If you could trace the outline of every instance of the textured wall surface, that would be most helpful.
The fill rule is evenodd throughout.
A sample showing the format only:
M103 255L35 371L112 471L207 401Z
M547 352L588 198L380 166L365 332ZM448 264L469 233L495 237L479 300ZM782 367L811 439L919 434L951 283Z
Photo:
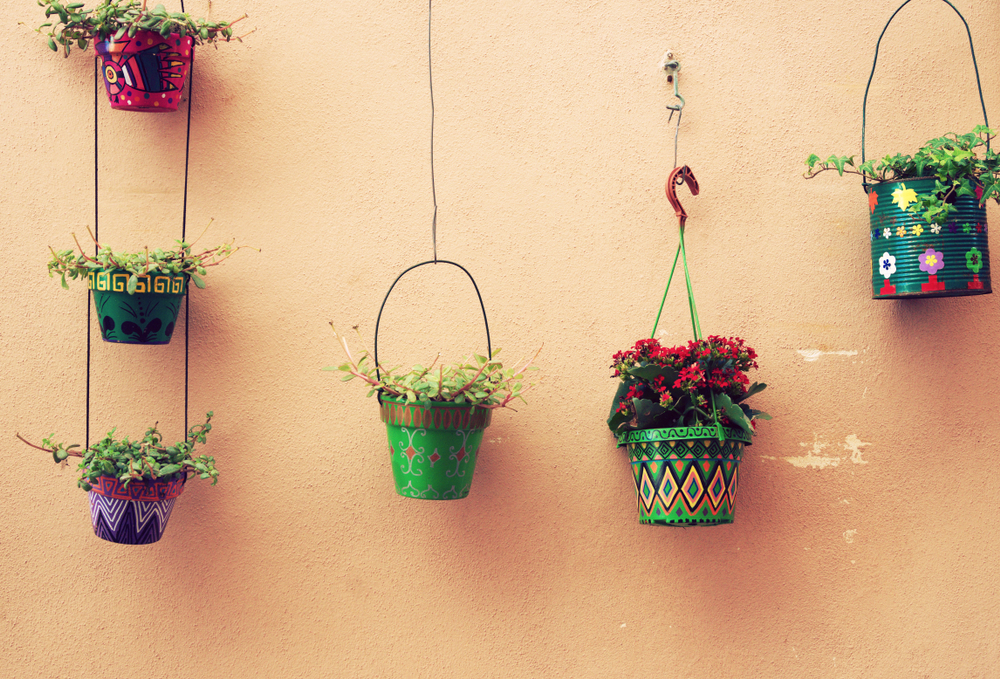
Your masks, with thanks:
M93 58L78 51L64 61L32 31L42 14L32 1L0 0L7 64L0 110L0 225L9 268L0 273L0 348L6 385L0 395L0 453L6 470L0 517L0 677L997 677L1000 652L996 449L998 297L873 302L870 289L866 203L858 178L800 178L808 153L860 153L861 104L878 34L897 4L854 0L651 2L647 0L437 0L433 28L438 255L467 266L482 290L494 343L512 361L542 346L543 383L516 412L495 413L468 499L434 504L395 495L375 401L321 368L342 360L327 323L358 327L369 347L381 299L399 271L432 256L426 3L397 0L343 0L323 9L300 1L190 0L187 10L221 19L250 13L246 43L199 50L194 75L187 230L208 245L233 238L262 250L240 252L191 293L190 416L216 412L208 447L223 472L218 487L189 483L161 543L129 548L95 539L74 470L20 444L13 435L84 440L87 364L86 292L80 284L66 291L46 276L47 246L66 248L94 222ZM672 529L638 525L630 470L604 424L613 391L609 356L649 332L677 241L676 222L662 189L673 162L672 90L658 64L668 48L682 62L679 161L695 170L702 194L682 199L690 215L686 240L703 331L743 337L761 354L758 378L771 386L753 402L770 413L745 461L735 524L712 528ZM906 150L935 135L969 130L979 119L973 71L961 22L942 1L913 0L886 34L869 102L868 156ZM186 102L176 114L113 113L102 99L98 107L100 240L121 248L167 245L181 236ZM171 441L183 433L184 345L133 347L100 343L95 325L91 362L91 436L116 428L136 436L156 420ZM484 333L471 287L456 269L424 267L403 280L387 306L379 337L387 362L416 362L483 349ZM967 0L960 5L974 33L987 109L1000 118L1000 6ZM671 345L689 338L683 290L669 297L659 333Z

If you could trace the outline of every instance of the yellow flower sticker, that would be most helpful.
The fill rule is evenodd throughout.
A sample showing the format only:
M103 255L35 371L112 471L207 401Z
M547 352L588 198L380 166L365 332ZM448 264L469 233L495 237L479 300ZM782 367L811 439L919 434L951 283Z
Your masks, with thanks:
M913 235L919 237L922 233L924 231L923 227L919 224L917 224L912 227L912 231Z
M893 200L893 204L898 204L901 210L906 211L910 203L916 202L917 196L915 190L906 188L905 183L901 183L900 188L898 188L892 192Z

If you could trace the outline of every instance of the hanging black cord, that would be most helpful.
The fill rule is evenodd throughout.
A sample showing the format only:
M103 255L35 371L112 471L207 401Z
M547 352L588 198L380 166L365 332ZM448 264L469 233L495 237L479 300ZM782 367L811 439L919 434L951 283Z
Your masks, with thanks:
M94 213L94 240L99 242L98 219L99 215L98 202L99 195L98 186L98 114L99 89L101 64L100 58L95 56L94 81ZM87 311L87 346L86 369L86 398L85 449L89 449L90 433L90 405L91 375L91 327L92 320L91 310L93 293L88 284ZM98 253L98 247L95 242L95 258Z
M430 155L430 162L432 193L434 208L432 224L433 261L437 263L436 244L436 226L438 207L436 199L436 192L434 170L434 122L435 114L433 94L433 85L431 61L431 20L432 0L429 0L428 17L428 62L429 84L431 112Z
M194 46L192 41L191 51L191 60L188 73L188 100L185 155L184 185L182 215L182 242L186 242L186 225L188 190L190 146L191 118L193 86ZM185 334L184 389L184 436L187 437L189 422L189 327L190 290L186 282L185 309ZM180 0L181 12L185 12L184 0Z
M94 239L99 243L99 173L98 126L99 88L101 77L101 58L95 56L94 85ZM185 150L184 182L182 212L182 242L186 240L186 226L189 172L191 117L193 86L193 44L192 57L188 73L188 105ZM92 335L91 331L92 315L91 311L93 291L88 287L87 312L86 404L85 442L88 449L90 438L91 367ZM187 436L189 423L189 314L190 292L186 283L185 314L184 424L184 435ZM95 242L95 258L99 253L99 247ZM181 12L185 11L183 0L181 0Z
M893 19L911 0L905 0L892 15L880 34L876 46L872 69L867 83L863 102L862 121L862 165L865 161L866 117L867 101L869 90L876 68L880 43ZM954 10L964 25L967 32L977 83L977 87L985 124L988 128L989 126L975 53L970 29L964 17L954 5L948 0L941 0ZM990 140L987 136L987 151L990 147ZM866 191L868 184L866 179L863 183Z
M182 219L182 241L186 243L186 225L188 194L191 122L191 111L193 103L193 68L194 62L192 45L192 58L188 74L188 101L185 155L184 185ZM188 432L189 404L189 321L190 299L190 288L186 283L185 308L185 344L184 397L184 432L186 437Z
M383 301L378 314L375 328L374 345L374 355L377 380L380 376L378 354L378 337L381 317L390 294L396 285L405 274L412 270L425 265L441 263L455 266L465 273L474 287L480 306L486 330L488 356L491 360L493 356L488 321L482 297L477 284L469 271L462 266L452 261L444 260L429 260L409 267L398 275L390 287ZM381 391L378 396L381 404Z

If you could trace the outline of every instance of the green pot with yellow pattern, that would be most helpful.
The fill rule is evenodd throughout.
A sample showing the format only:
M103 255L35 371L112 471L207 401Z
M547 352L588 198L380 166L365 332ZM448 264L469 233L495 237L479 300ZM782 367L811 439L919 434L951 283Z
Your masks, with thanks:
M156 273L138 277L135 292L130 294L127 288L130 273L120 269L106 270L101 269L88 272L88 287L92 292L102 337L107 342L129 344L168 344L175 329L181 303L187 288L188 275Z
M485 431L491 420L492 409L472 405L441 402L412 402L382 395L380 399L380 417L386 425L392 469L397 493L406 497L435 500L461 499L469 495L479 447Z
M919 194L932 193L937 179L931 177L908 180L876 183L868 187L871 250L873 299L892 299L978 295L991 293L991 284L986 212L976 197L960 196L955 199L949 221L944 225L928 223L922 217L907 210Z
M634 478L640 523L676 527L721 525L733 522L736 496L739 483L739 467L745 446L751 444L751 435L740 429L722 427L724 441L719 441L717 426L707 426L636 430L619 435L618 443L627 447Z

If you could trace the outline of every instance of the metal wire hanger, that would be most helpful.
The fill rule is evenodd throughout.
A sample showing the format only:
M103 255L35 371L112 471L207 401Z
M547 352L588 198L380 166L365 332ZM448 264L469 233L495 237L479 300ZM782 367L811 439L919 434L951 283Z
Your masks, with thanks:
M94 87L94 239L99 243L99 133L98 119L100 85L103 80L100 65L100 57L95 56ZM188 196L191 122L191 112L193 100L193 82L194 60L192 59L188 69L187 81L188 93L188 104L186 126L183 201L182 210L182 242L186 241L186 227ZM88 286L87 310L86 398L86 412L85 435L86 449L90 447L92 352L92 323L93 293ZM189 424L189 317L190 289L185 296L184 367L184 435L187 436ZM183 0L181 0L181 12L185 11ZM95 242L95 258L98 254L98 247Z
M411 270L430 264L446 264L457 267L467 276L472 283L481 309L486 330L488 357L492 358L493 355L487 315L479 288L471 274L466 268L455 262L438 258L436 238L438 206L436 196L436 190L434 168L434 127L435 113L433 93L432 54L432 8L433 0L428 0L428 71L431 114L430 149L430 166L432 197L434 209L432 219L432 247L433 259L418 263L409 267L399 274L390 287L380 307L376 322L374 341L374 356L376 367L376 376L379 377L378 336L382 314L389 296L401 278ZM381 403L381 393L378 399Z

